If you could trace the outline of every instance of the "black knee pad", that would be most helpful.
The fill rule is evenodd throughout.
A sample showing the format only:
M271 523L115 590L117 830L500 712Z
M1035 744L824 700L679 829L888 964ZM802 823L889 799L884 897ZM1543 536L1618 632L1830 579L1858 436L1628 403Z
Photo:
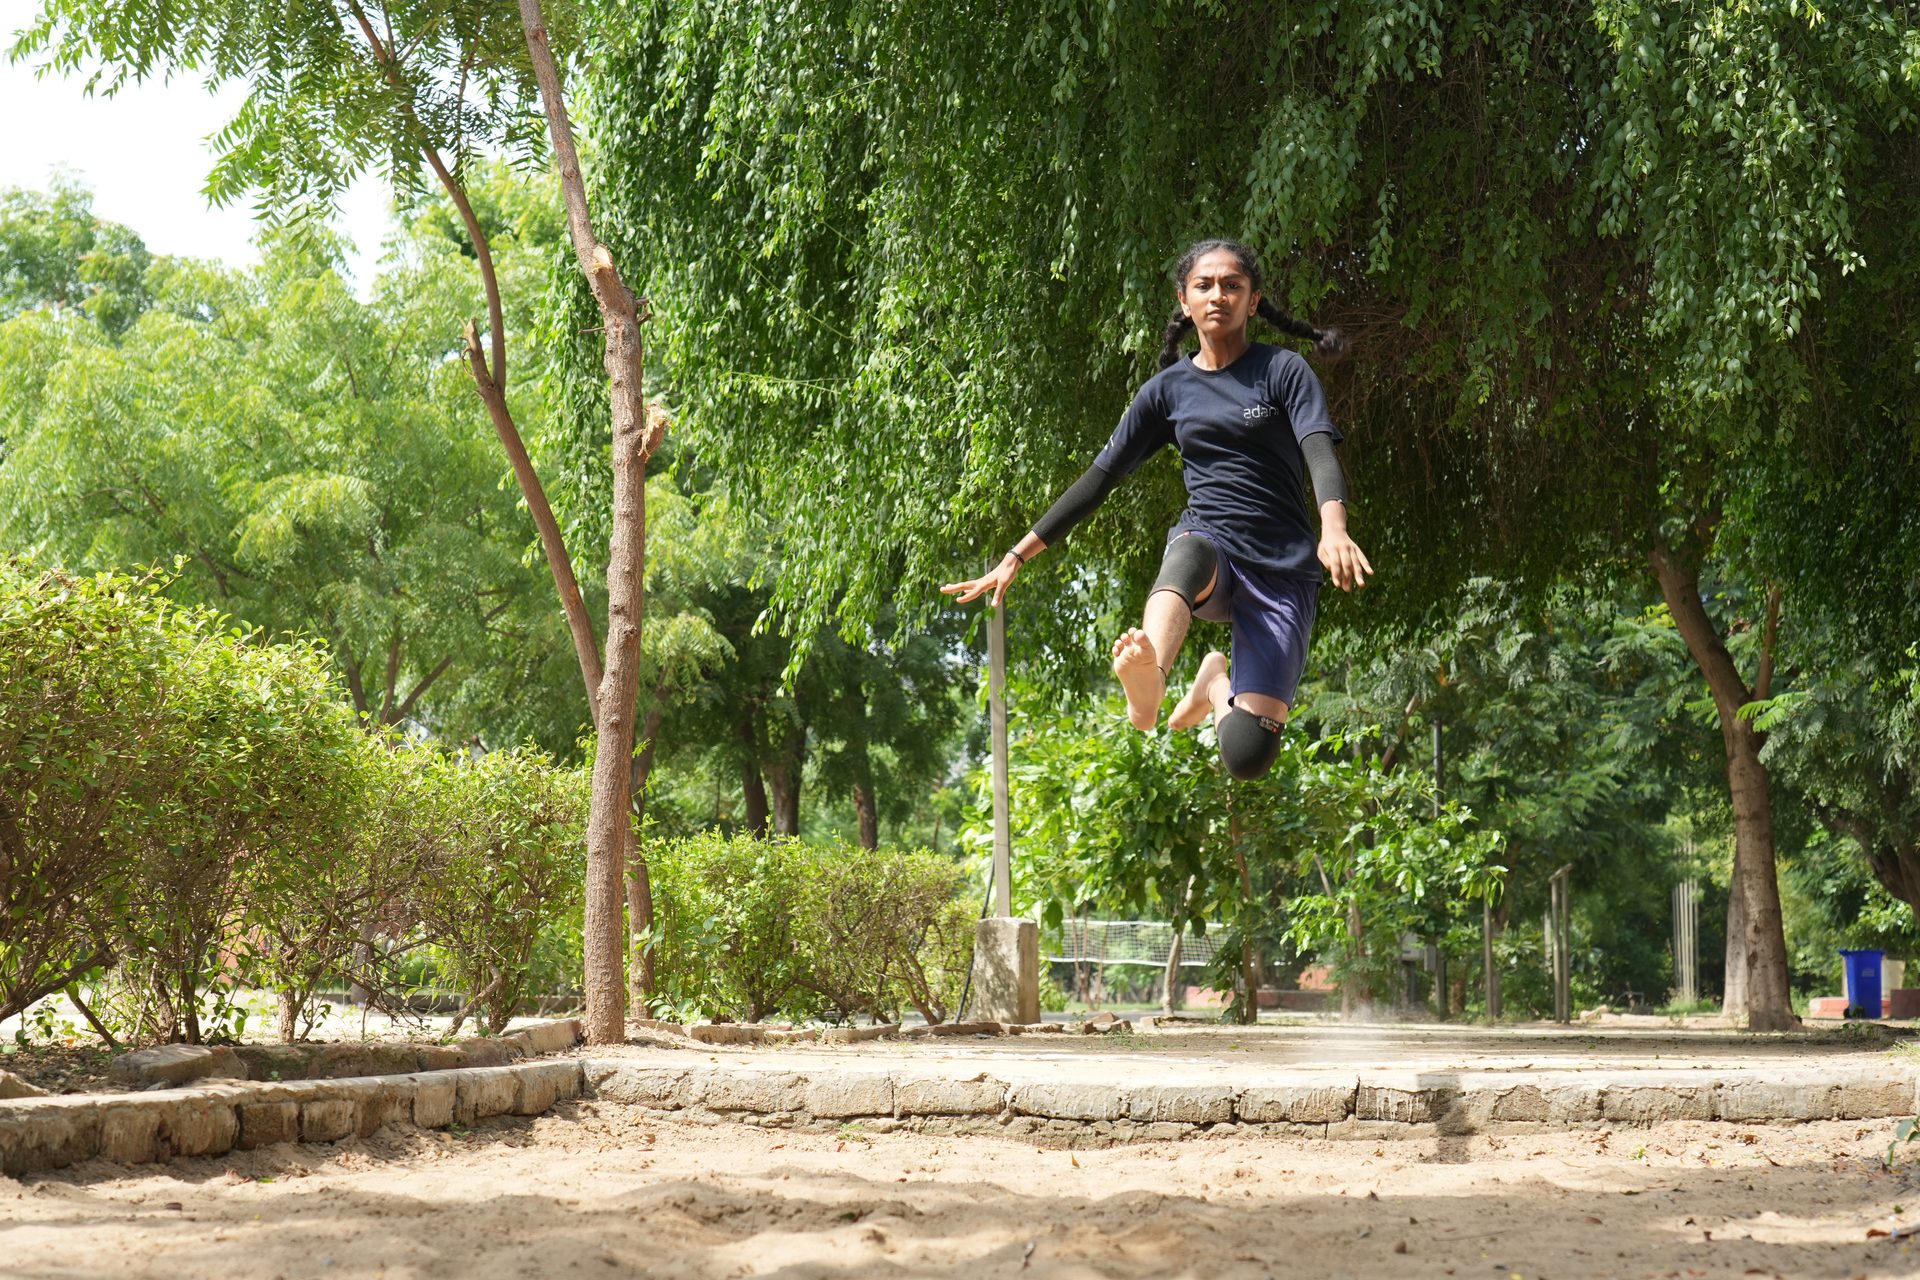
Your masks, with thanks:
M1217 723L1216 734L1223 763L1231 776L1238 780L1249 781L1265 776L1271 768L1279 752L1281 723L1234 707Z
M1170 590L1179 595L1192 611L1207 594L1209 585L1214 579L1218 562L1216 549L1208 538L1192 535L1184 535L1174 539L1167 548L1160 571L1149 594Z

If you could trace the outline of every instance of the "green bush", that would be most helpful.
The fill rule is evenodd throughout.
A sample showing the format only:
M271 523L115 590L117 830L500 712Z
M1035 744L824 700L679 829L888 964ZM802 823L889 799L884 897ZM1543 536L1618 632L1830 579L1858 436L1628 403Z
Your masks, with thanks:
M162 641L171 617L156 583L108 576L72 577L38 569L27 561L0 560L0 1019L9 1018L111 960L115 944L110 924L122 911L131 863L125 851L144 829L156 785L152 767L170 672L169 649Z
M438 949L443 975L468 997L455 1023L477 1012L491 1031L500 1031L527 993L543 932L555 917L565 913L583 892L583 850L588 780L583 770L559 770L541 751L527 749L491 753L474 760L437 754L426 766L433 781L419 806L429 817L430 846L422 872L405 900L417 930Z
M266 987L280 995L279 1033L292 1040L311 1029L316 991L346 983L398 996L402 960L424 944L436 947L442 971L495 1030L511 1015L540 965L553 963L555 929L578 912L586 777L527 750L469 758L362 733L315 643L268 644L210 612L172 607L160 578L76 577L13 560L0 563L0 1017L12 1016L61 989L78 999L81 978L99 978L87 1015L103 1033L192 1041L244 1031L243 988Z
M695 1009L721 1019L757 1022L775 1012L804 1017L818 1011L804 988L807 904L818 850L794 839L763 840L708 831L678 840L652 840L647 847L655 907L653 938L656 985L666 1004L677 1010Z
M117 965L122 1024L138 1035L199 1041L203 1009L224 1023L232 989L253 979L266 932L257 926L280 918L283 890L308 878L342 844L354 811L354 755L361 741L316 647L258 644L212 613L174 608L162 595L160 578L75 577L12 559L0 571L0 923L0 1016L6 1016L108 964Z
M311 896L312 885L338 877L360 809L362 735L334 685L324 653L314 644L257 644L252 637L223 629L224 619L197 612L175 614L168 636L169 679L142 823L130 846L130 886L118 924L121 973L136 999L132 1021L136 1035L198 1042L210 1033L237 1035L245 1028L235 997L242 988L271 985L277 940L283 948L299 937L283 930Z
M791 1018L866 1015L890 1020L910 1006L932 1022L951 1017L971 959L973 916L963 871L946 857L923 853L707 833L648 843L657 916L653 935L658 1012L756 1022L776 1014Z
M868 850L842 847L815 861L815 882L808 898L805 985L837 1009L893 1022L910 1005L929 1023L944 1022L955 1012L968 974L974 938L975 909L966 872L949 858L923 851Z
M372 1006L397 1009L410 985L402 964L422 944L413 898L441 848L437 798L439 754L435 749L409 746L390 735L355 734L350 769L351 794L343 787L343 811L352 815L351 830L339 841L282 860L282 872L261 884L249 903L249 917L265 944L258 953L255 977L279 995L279 1036L288 1041L304 1038L321 1012L314 1000L319 991L343 986L358 987Z

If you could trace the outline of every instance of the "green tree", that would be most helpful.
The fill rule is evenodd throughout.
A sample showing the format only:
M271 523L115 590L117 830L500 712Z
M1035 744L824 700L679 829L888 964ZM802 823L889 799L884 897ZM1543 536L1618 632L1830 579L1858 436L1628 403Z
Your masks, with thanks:
M1693 664L1669 616L1628 582L1524 594L1490 579L1475 579L1429 622L1380 634L1336 633L1318 651L1318 673L1304 686L1298 719L1308 732L1351 733L1376 723L1393 726L1376 748L1387 767L1428 763L1433 731L1440 730L1442 790L1504 836L1508 876L1493 921L1498 931L1516 920L1537 920L1547 901L1547 877L1570 864L1574 907L1595 968L1578 976L1602 992L1664 992L1669 980L1666 946L1667 888L1681 875L1668 822L1694 813L1698 793L1713 788L1714 749L1703 723Z
M580 719L554 714L558 690L549 680L490 706L476 704L521 647L549 650L559 641L536 575L522 563L523 525L497 483L497 455L432 318L465 302L471 276L425 240L413 262L380 278L369 303L356 300L329 245L309 235L268 236L261 265L243 272L175 261L153 269L154 306L114 345L85 325L66 329L64 343L0 340L21 352L26 395L0 397L0 415L12 447L0 466L0 526L11 540L81 569L115 568L187 558L171 594L228 612L275 633L323 636L361 719L371 728L418 720L449 736L499 743L531 729L556 748L571 748ZM32 315L0 323L6 329L44 323Z
M1177 931L1220 929L1219 954L1229 958L1213 979L1236 994L1234 1014L1249 1022L1267 958L1289 954L1323 956L1341 973L1344 1005L1351 1012L1367 1006L1391 969L1404 931L1432 936L1466 920L1471 905L1499 889L1498 834L1473 828L1471 812L1459 804L1437 805L1431 776L1382 757L1377 730L1321 738L1287 733L1274 771L1258 788L1234 784L1220 768L1211 732L1145 735L1130 730L1113 699L1044 712L1044 692L1018 686L1024 729L1012 747L1016 903L1051 928L1093 911L1169 918ZM978 848L991 842L989 825L977 818L964 838Z
M153 260L140 237L129 228L94 216L91 193L70 174L56 170L45 193L21 188L0 189L0 319L38 308L85 313L111 335L123 334L149 303L144 277Z
M246 106L216 138L220 153L208 188L217 200L257 191L276 217L325 207L358 174L374 167L411 189L429 169L461 215L489 303L486 343L476 321L466 323L465 357L535 522L573 639L600 745L587 832L588 866L584 931L588 1035L598 1043L622 1039L624 1003L621 884L635 841L630 816L636 704L641 665L646 465L666 425L644 400L639 326L644 310L622 278L612 253L595 235L552 37L540 0L510 6L485 0L452 9L438 3L306 0L271 11L213 0L184 10L151 0L132 6L95 0L48 0L13 48L15 59L45 52L60 69L100 64L89 84L108 90L173 68L202 74L210 84L239 81L250 89ZM569 554L508 403L506 331L500 281L461 173L479 147L530 145L536 101L544 113L576 261L600 313L611 412L614 521L608 549L608 612L604 655L582 599ZM560 59L574 56L570 8L561 8Z

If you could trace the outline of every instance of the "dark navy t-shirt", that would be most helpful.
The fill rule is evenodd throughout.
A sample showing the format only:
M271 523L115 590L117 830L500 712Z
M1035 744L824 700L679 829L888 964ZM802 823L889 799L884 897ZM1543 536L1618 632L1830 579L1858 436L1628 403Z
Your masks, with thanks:
M1188 501L1177 528L1207 533L1234 561L1291 577L1320 579L1315 533L1303 494L1303 460L1299 441L1325 431L1338 443L1344 439L1329 417L1321 384L1304 358L1293 350L1255 343L1224 370L1202 370L1188 356L1161 371L1142 386L1094 465L1122 480L1165 445L1175 445L1182 460Z

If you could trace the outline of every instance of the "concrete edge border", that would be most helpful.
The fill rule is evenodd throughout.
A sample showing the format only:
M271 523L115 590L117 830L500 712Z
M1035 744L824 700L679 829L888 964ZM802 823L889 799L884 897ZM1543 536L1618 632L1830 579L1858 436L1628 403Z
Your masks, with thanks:
M112 1095L62 1095L0 1102L0 1174L13 1176L63 1167L94 1158L129 1164L167 1161L176 1157L210 1156L288 1142L333 1142L400 1124L435 1130L499 1115L535 1115L583 1094L583 1062L576 1057L393 1075L271 1082L218 1081L139 1093Z
M1367 1076L1321 1073L1295 1083L1107 1085L1076 1082L1010 1082L981 1073L967 1079L914 1071L842 1069L814 1072L740 1065L692 1066L618 1059L584 1061L584 1096L636 1105L663 1117L696 1123L745 1123L764 1127L999 1134L1082 1146L1235 1134L1264 1134L1344 1138L1409 1138L1646 1125L1679 1119L1747 1124L1908 1116L1920 1109L1920 1069L1899 1066L1785 1071L1592 1072L1577 1082L1543 1085L1530 1073L1382 1072Z
M747 1123L763 1127L998 1134L1063 1145L1092 1146L1238 1134L1357 1138L1440 1137L1697 1120L1747 1124L1904 1116L1920 1109L1920 1069L1897 1066L1769 1072L1593 1072L1579 1082L1543 1086L1525 1073L1381 1072L1370 1078L1324 1073L1298 1082L1256 1085L1009 1082L981 1072L967 1078L912 1070L843 1068L812 1072L738 1065L697 1066L619 1059L566 1058L395 1075L275 1082L221 1081L135 1094L59 1096L0 1101L0 1172L13 1177L99 1158L126 1164L222 1154L281 1143L337 1141L399 1124L435 1130L498 1115L539 1115L561 1101L584 1097L622 1102L683 1123Z

